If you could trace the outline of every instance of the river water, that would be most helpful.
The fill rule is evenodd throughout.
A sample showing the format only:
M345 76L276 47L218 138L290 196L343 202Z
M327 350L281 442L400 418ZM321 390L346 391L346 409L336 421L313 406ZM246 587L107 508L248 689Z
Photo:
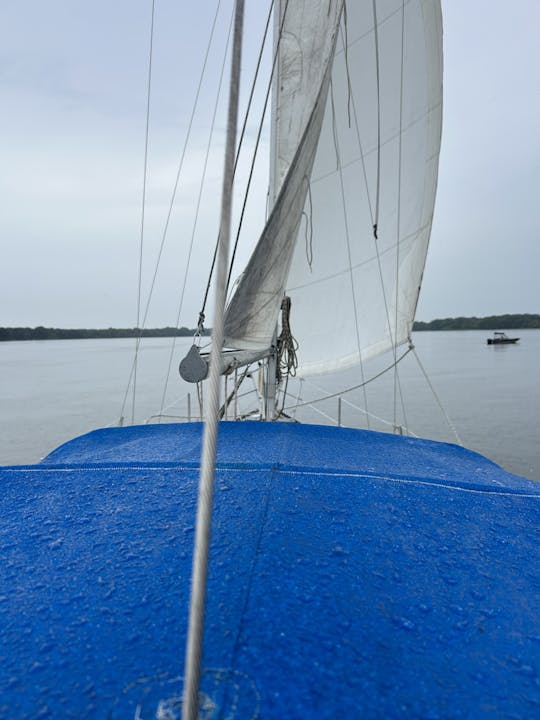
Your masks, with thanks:
M178 363L191 343L190 339L177 338L172 353L171 371L163 404L165 380L171 355L172 339L145 339L137 365L137 392L134 406L131 390L122 408L133 360L134 340L124 339L8 342L0 343L0 464L33 463L70 438L96 428L116 424L122 415L126 422L145 422L163 406L167 421L188 415L188 394L193 419L199 411L193 387L181 382L177 371ZM486 345L487 332L417 332L414 337L417 354L457 434L466 447L478 451L512 472L540 481L540 330L522 330L515 333L521 338L517 345L495 347ZM404 426L418 436L451 442L457 441L412 352L399 365L399 385L391 370L366 387L346 394L339 410L337 397L315 403L312 407L301 404L348 388L378 374L390 362L387 358L358 369L337 375L322 376L302 383L291 381L285 409L304 422L335 423L340 410L343 424L391 432L394 424ZM256 377L243 384L252 394L241 401L240 409L257 406ZM394 395L399 400L394 420ZM400 400L400 388L405 414Z

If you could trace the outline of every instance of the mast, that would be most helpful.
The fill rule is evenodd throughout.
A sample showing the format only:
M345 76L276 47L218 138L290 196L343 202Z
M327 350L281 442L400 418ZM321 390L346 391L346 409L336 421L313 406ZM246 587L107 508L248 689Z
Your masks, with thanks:
M186 643L184 697L182 712L182 720L195 720L199 715L199 692L201 669L207 575L214 487L214 479L219 413L219 398L225 303L232 207L234 165L239 97L244 5L244 0L236 0L234 31L225 156L220 231L214 312L214 323L210 364L209 395L204 431L199 487L191 588L188 635Z

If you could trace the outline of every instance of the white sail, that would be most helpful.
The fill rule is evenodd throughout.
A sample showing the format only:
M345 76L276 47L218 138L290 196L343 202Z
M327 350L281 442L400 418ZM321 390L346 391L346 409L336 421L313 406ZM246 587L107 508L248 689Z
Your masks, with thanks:
M279 309L297 237L326 106L330 78L343 0L288 0L280 10L281 39L279 43L278 77L276 85L274 128L275 173L274 186L276 200L266 226L227 310L225 318L225 346L252 349L269 347L275 331Z
M430 235L436 190L442 114L442 26L439 0L372 0L347 4L347 19L343 21L334 60L330 93L310 185L310 200L306 208L310 226L301 229L286 288L292 302L291 326L298 343L299 375L309 375L354 365L406 341L413 322Z
M266 227L228 309L226 319L227 345L242 348L269 347L284 291L292 298L291 326L298 343L299 374L306 375L349 367L403 343L409 335L416 308L431 227L436 190L442 114L442 26L439 0L366 0L346 3L342 14L342 2L288 0L282 3L281 18L286 7L279 59L279 88L273 121L274 184L279 194Z

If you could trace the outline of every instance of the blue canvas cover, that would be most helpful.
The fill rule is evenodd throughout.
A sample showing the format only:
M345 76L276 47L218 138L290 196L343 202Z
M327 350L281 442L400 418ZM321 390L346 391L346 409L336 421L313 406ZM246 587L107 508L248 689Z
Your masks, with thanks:
M509 474L483 457L455 446L364 431L304 425L227 422L220 426L202 682L201 718L530 718L540 716L540 579L538 568L540 486ZM179 718L201 434L199 423L107 429L88 434L57 449L39 465L0 469L2 504L0 583L0 718Z

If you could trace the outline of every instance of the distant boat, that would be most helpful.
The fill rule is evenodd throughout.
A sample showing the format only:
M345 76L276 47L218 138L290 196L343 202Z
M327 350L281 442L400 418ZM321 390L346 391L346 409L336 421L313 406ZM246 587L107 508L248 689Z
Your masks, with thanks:
M503 332L494 332L494 337L487 339L487 345L500 344L514 344L518 342L520 338L510 338Z

